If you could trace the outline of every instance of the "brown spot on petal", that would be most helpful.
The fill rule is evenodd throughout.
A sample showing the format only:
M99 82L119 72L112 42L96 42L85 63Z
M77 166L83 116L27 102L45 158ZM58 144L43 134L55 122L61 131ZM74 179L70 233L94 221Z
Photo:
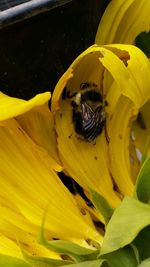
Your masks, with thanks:
M27 243L21 242L21 244L25 247L29 248L30 247Z
M71 134L68 136L68 137L70 140L73 134Z
M123 135L119 134L119 139L122 140L122 136Z
M80 210L82 214L82 215L86 215L86 210L83 208L80 209Z
M100 244L98 243L94 240L90 239L86 239L86 242L91 246L97 249L100 249Z
M67 255L61 255L61 257L63 260L67 260L72 261L72 258Z

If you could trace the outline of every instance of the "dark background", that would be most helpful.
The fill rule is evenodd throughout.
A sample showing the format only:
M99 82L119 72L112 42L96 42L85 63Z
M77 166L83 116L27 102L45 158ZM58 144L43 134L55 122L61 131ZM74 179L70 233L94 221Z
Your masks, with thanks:
M19 97L26 99L30 98L37 93L49 90L52 91L59 78L65 71L71 63L81 52L94 43L95 36L100 19L109 1L110 0L72 0L71 2L65 5L23 21L4 28L0 30L0 90L9 95Z

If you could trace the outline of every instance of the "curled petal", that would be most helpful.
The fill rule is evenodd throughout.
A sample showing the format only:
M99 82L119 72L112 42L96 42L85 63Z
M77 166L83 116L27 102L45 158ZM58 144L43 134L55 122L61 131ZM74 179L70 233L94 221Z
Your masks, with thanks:
M149 31L150 27L150 21L149 17L150 11L150 2L146 0L137 1L135 0L113 0L115 1L111 1L106 10L102 18L97 31L95 43L100 44L122 43L133 44L135 39L141 32L145 31Z
M135 152L129 150L130 139L132 122L136 119L136 115L142 107L150 98L150 92L149 87L150 81L149 79L150 63L146 56L137 48L133 46L125 45L117 45L118 49L126 50L129 56L126 65L122 64L116 57L115 55L111 55L110 51L105 51L104 57L100 59L110 73L113 77L115 82L112 84L108 93L108 102L110 105L108 108L109 115L108 124L108 132L110 137L109 150L111 165L111 171L114 179L116 183L122 194L126 195L130 195L133 190L133 182L135 181L135 177L139 169L139 165L137 161L137 156L135 159ZM116 51L116 46L111 44L110 49ZM111 65L108 59L110 55L113 62ZM132 162L131 155L132 153L132 159L134 156L134 165ZM114 95L114 90L119 93ZM135 174L131 172L131 169L134 170ZM136 139L140 141L140 138Z
M117 72L121 65L124 73L125 71L125 77L122 75L123 82L126 77L125 66L123 62L118 58L128 59L129 57L128 52L122 51L116 47L116 51L110 51L114 48L104 47L100 47L95 45L88 49L77 58L57 84L52 97L52 110L55 115L56 130L58 136L57 140L60 157L67 173L72 177L83 187L87 190L90 187L95 189L103 195L115 206L120 202L117 194L113 189L113 185L109 169L108 146L104 132L96 138L95 142L88 142L84 140L76 133L73 118L73 109L71 105L72 97L65 97L63 92L67 91L67 95L74 95L81 91L81 83L91 82L97 85L97 90L106 96L106 101L109 88L103 87L103 83L105 72L105 64L103 64L103 60L108 54L107 63L110 64L114 56L119 65L113 72ZM114 91L114 100L110 104L110 105L114 106L121 92L121 87ZM73 77L68 77L71 71ZM109 112L109 102L108 104L108 110ZM64 84L66 88L64 89Z
M117 92L115 93L110 90L108 94L115 94L116 98L115 103L116 103L121 93L131 99L134 104L136 109L140 109L146 102L150 97L150 89L149 91L150 78L149 74L150 68L150 63L148 59L141 50L134 46L118 44L116 45L105 46L107 47L107 49L103 48L104 52L103 51L104 57L100 58L100 60L105 67L110 72L113 77L119 88L116 88L116 92L118 89L118 98L117 96ZM122 54L120 55L126 62L124 65L122 61L118 60L120 59L114 54L119 54L122 50ZM115 102L110 100L110 105ZM127 51L125 55L123 51Z
M150 66L147 57L136 47L129 45L114 45L98 46L94 45L88 49L77 58L62 77L56 86L52 99L52 107L55 117L59 155L67 173L72 177L87 191L89 187L97 191L115 206L119 203L118 197L113 189L113 183L111 179L111 174L115 182L121 193L131 195L133 191L134 178L131 173L130 154L129 149L131 125L142 105L150 98L149 83L149 74ZM81 84L91 82L97 85L97 88L105 97L108 103L106 108L107 116L106 121L110 143L108 144L104 131L96 138L95 142L87 142L77 134L73 119L73 110L72 103L73 97L79 95L78 92L83 93ZM73 76L70 77L70 71Z
M132 119L134 115L134 111L133 104L129 99L123 96L121 96L116 106L116 108L110 121L109 128L110 141L109 148L110 159L111 167L111 171L114 179L119 189L123 195L132 195L134 187L134 186L130 169L130 161L129 150L130 132Z

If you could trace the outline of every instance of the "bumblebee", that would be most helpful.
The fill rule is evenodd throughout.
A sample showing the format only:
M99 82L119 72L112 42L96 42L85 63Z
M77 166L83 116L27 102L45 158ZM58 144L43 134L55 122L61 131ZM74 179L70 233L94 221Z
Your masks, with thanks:
M75 132L84 138L85 141L91 142L95 140L98 135L100 135L105 125L106 121L106 116L105 107L108 103L105 101L100 93L96 84L85 82L87 83L82 83L80 86L81 91L77 93L72 96L73 100L71 101L72 109L72 119L74 126Z

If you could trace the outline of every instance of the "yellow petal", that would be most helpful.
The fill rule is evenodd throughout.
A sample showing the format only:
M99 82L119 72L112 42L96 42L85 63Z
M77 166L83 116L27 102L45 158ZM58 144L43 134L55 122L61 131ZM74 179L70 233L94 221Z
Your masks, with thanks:
M0 92L0 103L1 107L0 114L0 121L17 116L16 118L19 122L22 127L28 134L36 144L45 149L45 155L48 151L52 168L57 171L61 171L62 167L59 160L57 151L56 140L54 130L54 124L53 120L52 115L48 107L48 101L50 98L50 92L45 92L47 93L40 94L27 101L21 99L10 97Z
M140 114L142 115L143 119L143 121L144 125L141 125L140 121L136 120L134 123L132 128L134 136L134 143L135 147L137 147L141 152L143 155L145 149L150 147L150 139L149 141L150 135L150 122L149 118L150 106L150 102L147 102L140 110Z
M101 64L99 64L98 58L103 56L101 52L102 47L101 47L94 45L90 47L77 57L68 69L63 75L56 85L55 89L52 96L52 105L51 103L52 111L55 112L58 108L59 110L59 101L61 97L63 89L67 86L70 91L70 93L74 93L78 91L79 91L80 85L82 82L87 80L94 81L100 86L102 85L103 72L103 68ZM97 72L94 71L92 67L97 68ZM83 69L87 69L85 70L83 74ZM89 64L89 60L91 64L90 66ZM76 73L73 71L76 70Z
M130 164L129 159L130 161L128 146L129 148L130 134L131 120L133 119L134 113L133 103L127 98L123 96L119 98L119 100L109 124L109 132L110 138L109 149L111 168L112 175L119 189L123 195L132 195L132 194L134 187L130 170Z
M34 97L28 101L12 97L10 97L0 92L0 108L1 106L0 113L0 121L6 120L7 119L12 118L19 115L24 113L32 109L33 107L40 106L47 102L50 98L50 93L48 92L41 94L39 94Z
M6 242L1 249L2 249L2 254L6 254L11 255L11 250L10 252L8 251L7 253L9 243L7 240L9 240L9 239L13 241L16 254L15 256L20 257L20 248L21 249L22 249L29 253L30 255L35 256L46 257L56 259L60 259L60 256L56 253L47 249L43 246L37 243L37 235L38 234L34 235L30 232L26 232L19 228L14 224L5 220L4 220L0 218L0 230L3 236L6 238ZM15 245L16 243L16 247Z
M137 1L135 0L114 0L110 2L110 3L107 7L101 20L97 31L95 43L100 44L122 43L133 44L135 39L140 33L144 31L148 31L150 28L150 21L149 17L150 11L150 2L146 0Z
M119 200L113 191L113 186L109 172L107 164L107 146L106 142L105 135L103 134L97 138L96 144L86 142L77 138L75 133L73 127L69 112L67 112L67 105L62 106L61 112L63 114L61 119L60 113L57 113L56 120L56 128L58 136L58 146L61 160L62 160L64 167L68 174L72 177L84 188L88 191L89 187L93 188L105 196L112 204L112 205L116 206Z
M36 255L45 257L56 258L61 258L57 254L48 250L42 246L37 243L37 236L39 231L38 227L33 224L19 212L19 210L15 205L13 202L9 201L3 197L0 197L0 232L1 234L0 239L0 243L3 242L3 244L0 248L0 253L11 256L18 257L22 257L21 251L19 247L17 246L19 246L27 251L32 255Z
M131 99L134 103L137 110L150 98L150 92L149 88L150 80L149 74L150 68L150 63L148 59L142 51L136 47L131 45L126 45L118 44L116 45L110 45L106 46L107 49L103 48L104 57L99 59L105 67L110 72L113 77L119 88L116 88L116 92L118 89L118 94L114 93L116 97L115 101L111 101L107 100L109 101L111 106L113 102L114 107L117 100L121 93ZM126 51L126 55L122 55L127 61L126 66L121 62L115 54L119 54L119 50L122 51ZM109 98L111 99L114 90L111 89L108 93L110 96Z
M101 60L100 61L106 69L110 73L112 78L108 85L105 81L107 79L108 75L105 78L105 74L104 77L104 84L106 88L107 98L108 104L108 112L111 117L111 115L121 94L127 90L128 90L129 85L130 82L130 87L132 87L133 88L129 90L131 92L135 90L133 82L129 72L128 71L125 64L127 64L127 63L130 58L129 52L125 50L124 46L123 49L118 49L121 47L118 45L111 46L105 46L102 51L103 53L103 57L99 59Z
M84 212L88 211L92 217L94 221L101 221L104 225L105 221L104 223L104 218L102 216L95 208L96 207L91 206L91 207L87 205L85 200L78 194L77 195L76 193L75 198L77 202L77 204L82 211L83 209L83 213Z
M135 183L135 174L131 173L131 168L133 172L133 167L130 161L131 154L129 150L130 137L131 131L131 127L132 123L135 119L139 109L143 106L144 103L148 101L150 97L149 84L150 82L149 77L150 65L149 61L142 51L135 47L130 45L110 45L111 52L105 48L104 53L104 57L100 59L103 64L111 74L113 76L114 80L108 92L107 99L109 104L108 108L109 118L107 121L108 127L108 133L110 138L109 149L110 158L111 164L111 169L112 175L118 187L122 194L127 195L132 194L133 188L133 180ZM117 58L115 54L112 54L112 52L116 52L116 48L121 50L125 50L128 54L129 58L125 57L127 61L125 65ZM136 163L134 165L136 176L139 168Z
M117 49L125 50L128 54L128 59L126 55L127 62L126 66L117 58L115 54L112 54L112 52L116 52L116 45L107 46L112 50L104 50L104 57L100 59L103 64L111 74L115 80L112 84L109 90L107 95L107 99L109 104L108 108L108 112L110 115L110 124L108 120L108 131L110 138L109 150L111 162L111 169L113 177L118 187L123 194L131 194L133 190L133 182L137 176L138 171L140 166L137 160L135 152L132 148L132 152L128 149L130 138L130 134L132 122L135 118L135 116L143 105L150 97L149 84L150 82L149 77L150 65L149 61L142 51L137 48L133 46L123 45L117 45ZM128 101L125 97L123 102L116 104L121 94L128 97L134 103L134 107L132 104L127 104ZM134 158L134 164L130 164L129 159ZM114 91L116 92L114 95Z
M120 202L113 189L113 184L111 178L111 174L121 193L131 195L133 190L133 178L131 172L129 147L131 125L141 106L150 98L149 83L149 74L150 66L147 57L136 47L129 45L108 45L100 47L95 45L89 48L77 58L57 84L52 97L52 107L55 115L56 127L58 138L58 147L61 159L64 165L66 172L72 177L84 188L88 191L89 187L93 188L109 200L114 207ZM93 143L86 142L80 138L78 136L74 129L74 124L72 120L72 109L71 102L72 98L61 98L61 94L64 88L64 83L70 95L80 91L80 84L86 82L91 82L97 84L99 88L102 88L109 106L105 109L108 114L107 122L108 134L110 138L110 144L108 145L104 131ZM109 77L109 81L105 82L107 77ZM72 77L68 77L71 71ZM106 68L106 74L104 67Z
M51 104L52 111L59 109L59 100L61 96L62 92L62 91L65 87L68 82L73 76L73 70L74 69L70 68L64 73L63 77L65 78L59 80L56 86L57 89L58 87L58 90L55 90L52 96L53 98L53 102L52 100Z
M131 166L132 170L132 173L134 181L135 181L136 178L142 163L143 163L144 158L145 158L149 155L150 151L150 123L149 116L150 108L150 104L148 101L140 110L139 116L138 117L133 123L131 131L130 147L130 151L132 162Z
M62 168L58 155L56 140L54 125L54 122L52 114L49 109L47 105L48 104L46 104L39 107L37 107L21 115L16 118L19 123L21 126L25 131L32 139L38 145L44 148L49 153L49 157L51 157L51 162L53 162L53 167L56 171L60 171L63 169Z
M102 59L105 55L105 51L107 48L95 46L92 46L79 56L73 63L57 84L52 97L52 108L55 116L58 146L60 157L67 172L73 178L83 187L87 190L90 187L95 189L107 198L114 207L119 203L119 199L114 190L113 189L113 185L109 171L109 161L107 151L108 148L106 138L104 132L97 138L95 143L85 142L78 137L74 130L74 126L72 120L72 114L71 99L61 99L61 94L64 88L64 83L71 95L80 90L80 84L86 82L96 83L99 87L103 87L103 78L104 68L98 59ZM68 79L70 72L72 72L72 78ZM109 51L112 55L113 52Z
M23 258L20 248L14 243L16 242L14 242L8 238L2 235L0 235L0 254L1 254L14 257L18 258L23 259Z
M22 215L30 222L37 227L41 226L42 216L48 205L48 211L46 224L46 228L49 232L49 236L70 240L72 238L84 239L89 238L102 241L101 235L96 230L92 222L89 225L89 218L83 215L77 207L74 199L71 194L62 183L57 175L48 165L43 159L44 155L42 150L31 140L15 120L11 119L2 123L0 129L0 196L9 202L14 204Z

